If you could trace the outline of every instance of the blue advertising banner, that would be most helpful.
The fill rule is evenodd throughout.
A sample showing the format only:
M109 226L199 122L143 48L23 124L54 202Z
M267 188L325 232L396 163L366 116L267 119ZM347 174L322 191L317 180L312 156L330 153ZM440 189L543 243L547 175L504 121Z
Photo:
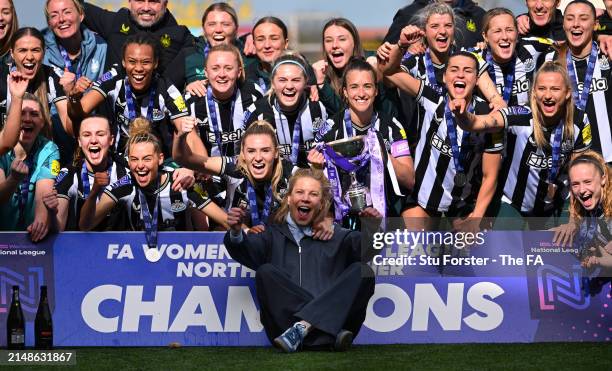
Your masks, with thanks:
M162 258L153 264L145 256L146 242L143 233L62 233L37 244L30 243L26 233L0 233L0 323L5 326L12 285L20 285L24 312L27 321L26 344L33 345L33 323L41 285L48 285L54 328L55 346L164 346L174 342L189 346L258 346L269 345L260 321L255 291L254 272L231 259L223 245L223 233L160 233L158 245ZM571 252L550 245L551 232L491 232L477 245L451 249L442 244L435 245L384 244L372 265L376 273L376 291L369 304L366 320L356 341L360 344L570 341L609 341L612 336L611 290L609 280L594 279L587 293L581 282L583 272L576 257ZM0 346L6 346L6 338L1 335Z

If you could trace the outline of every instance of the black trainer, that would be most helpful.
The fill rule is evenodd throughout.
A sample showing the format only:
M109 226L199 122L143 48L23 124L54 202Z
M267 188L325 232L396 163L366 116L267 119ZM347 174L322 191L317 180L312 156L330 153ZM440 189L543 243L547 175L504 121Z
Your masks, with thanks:
M353 333L350 331L346 330L342 330L336 335L336 340L334 344L334 350L339 352L343 352L348 350L351 346L353 341Z

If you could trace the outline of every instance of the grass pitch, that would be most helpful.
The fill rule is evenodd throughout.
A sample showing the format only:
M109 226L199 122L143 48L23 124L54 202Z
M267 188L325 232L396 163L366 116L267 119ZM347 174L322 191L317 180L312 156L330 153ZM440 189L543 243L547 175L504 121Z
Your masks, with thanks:
M175 349L163 348L77 348L77 366L48 367L44 366L10 367L10 370L23 369L47 369L110 370L114 371L133 370L206 370L210 369L253 370L349 369L358 370L381 370L385 371L402 370L490 370L494 369L539 370L585 370L589 369L610 370L612 355L612 343L545 343L543 344L487 344L354 346L350 351L344 353L322 352L302 352L294 354L283 354L272 348L206 347L187 347Z

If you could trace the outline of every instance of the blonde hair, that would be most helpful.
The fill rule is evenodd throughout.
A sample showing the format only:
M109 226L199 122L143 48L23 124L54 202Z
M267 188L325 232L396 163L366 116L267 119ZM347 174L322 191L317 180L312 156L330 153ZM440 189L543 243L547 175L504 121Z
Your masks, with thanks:
M245 150L245 142L247 137L251 135L267 135L272 139L273 147L277 155L274 161L271 182L272 191L274 196L277 200L280 200L280 196L277 191L278 185L282 177L283 169L281 159L278 153L278 149L279 145L275 130L270 123L264 120L259 120L252 123L246 130L241 140L241 150L237 160L237 167L239 171L241 171L251 184L256 184L248 168L244 152Z
M572 89L569 77L566 68L557 62L547 61L542 66L536 73L530 94L530 104L533 115L533 128L535 141L538 147L543 148L551 146L544 133L544 119L536 100L536 89L539 76L543 73L556 73L560 74L563 80L563 84L569 93L569 97L565 103L565 114L563 134L563 138L569 138L573 140L574 136L574 113L575 109L573 99L571 93Z
M580 164L589 164L593 166L605 180L605 185L603 186L600 203L603 209L604 215L606 217L612 217L612 187L610 184L610 168L606 163L601 154L598 153L592 150L587 150L573 157L568 166L568 172L573 167ZM582 219L587 213L578 200L574 197L573 193L571 193L569 211L571 217L576 220Z
M238 65L240 69L240 75L238 81L243 84L245 80L245 68L243 59L240 52L236 46L229 44L221 44L212 47L209 52L206 60L204 63L205 67L207 66L208 60L213 53L218 52L229 52L233 54L238 61Z
M84 15L84 8L80 1L76 0L69 0L72 2L76 9L78 14L80 15ZM44 12L47 22L48 22L50 17L49 10L48 11L49 3L54 0L46 0L46 3L44 8Z
M41 101L38 96L28 92L26 92L23 97L23 101L33 101L38 105L44 122L42 127L40 133L48 139L52 140L52 131L51 120L48 108L48 106L45 106Z
M14 5L12 0L7 0L10 6L10 10L12 14L11 24L7 26L10 27L4 38L5 39L0 40L1 41L0 52L0 56L4 56L8 52L11 47L11 41L14 35L19 28L18 23L18 19Z
M151 131L151 124L148 120L143 117L139 117L130 122L129 133L129 139L127 143L125 149L129 156L131 146L138 143L149 143L153 144L155 152L158 154L162 153L162 149L161 144L159 140Z
M316 169L306 168L300 168L290 178L287 191L278 209L272 217L273 222L279 224L285 221L286 216L289 212L289 207L288 198L291 194L298 180L307 177L316 180L321 186L321 208L313 219L314 223L321 221L327 214L331 206L332 195L330 183L323 171Z

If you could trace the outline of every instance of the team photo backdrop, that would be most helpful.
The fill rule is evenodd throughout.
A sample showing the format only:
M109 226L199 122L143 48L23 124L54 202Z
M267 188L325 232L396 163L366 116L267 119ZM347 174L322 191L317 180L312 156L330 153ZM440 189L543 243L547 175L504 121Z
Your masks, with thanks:
M159 248L163 258L155 263L148 261L144 254L144 233L63 233L49 237L43 243L33 244L24 233L0 233L0 323L5 327L11 285L19 285L24 313L28 322L26 331L27 345L33 345L33 322L37 307L40 285L47 285L53 318L55 346L165 346L174 341L189 346L252 346L269 345L260 321L254 286L254 272L232 260L223 245L223 233L159 233ZM446 252L439 246L385 244L372 266L376 273L376 290L369 306L366 321L356 340L357 344L420 343L463 343L577 341L610 341L612 334L610 283L606 282L591 296L581 290L582 269L570 250L551 246L552 232L490 232L483 235L483 243ZM403 265L382 264L382 258L402 258ZM429 257L448 256L436 262ZM1 336L0 346L6 346L6 338Z

